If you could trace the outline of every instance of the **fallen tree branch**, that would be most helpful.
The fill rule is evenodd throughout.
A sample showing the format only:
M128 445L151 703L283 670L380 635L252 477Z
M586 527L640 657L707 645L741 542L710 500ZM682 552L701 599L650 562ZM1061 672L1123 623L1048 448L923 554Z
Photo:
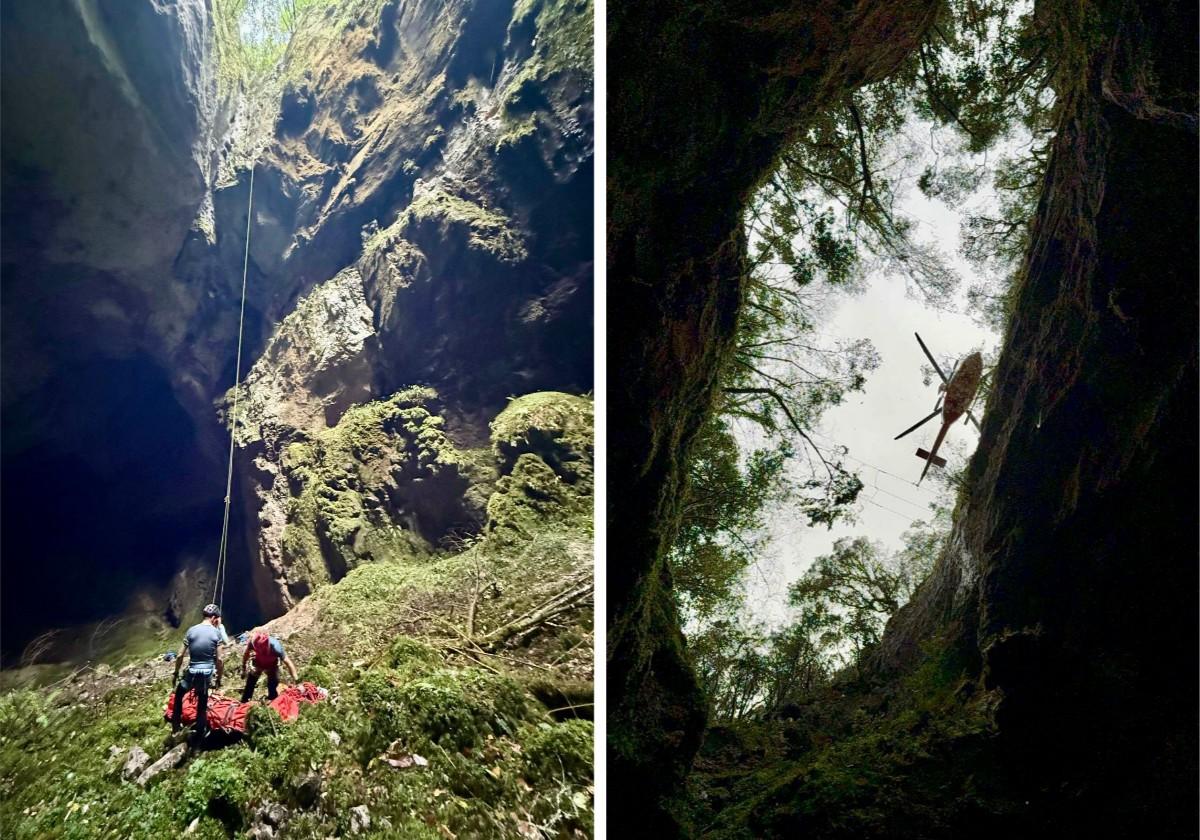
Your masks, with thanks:
M575 609L591 598L594 591L594 582L589 574L587 579L570 585L520 617L492 631L477 641L476 645L485 652L494 652L514 638L524 637L553 618Z

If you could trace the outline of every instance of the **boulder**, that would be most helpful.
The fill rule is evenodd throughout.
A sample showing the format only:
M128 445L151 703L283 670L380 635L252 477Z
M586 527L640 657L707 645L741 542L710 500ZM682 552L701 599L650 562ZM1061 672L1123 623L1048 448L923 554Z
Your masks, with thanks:
M254 840L272 840L287 820L289 816L289 812L281 803L265 802L255 810L252 824L248 831L248 836Z
M296 778L293 782L296 802L302 808L306 809L312 807L317 801L320 795L322 784L322 775L315 771L311 771Z
M150 762L150 756L139 746L134 745L129 751L122 769L122 777L127 780L131 780L140 776Z
M154 778L166 770L175 768L185 760L187 752L187 743L180 743L162 757L147 768L137 777L136 782L139 786L144 787Z
M368 807L365 805L359 805L350 809L351 817L351 833L356 834L362 833L369 829L371 823L371 819Z

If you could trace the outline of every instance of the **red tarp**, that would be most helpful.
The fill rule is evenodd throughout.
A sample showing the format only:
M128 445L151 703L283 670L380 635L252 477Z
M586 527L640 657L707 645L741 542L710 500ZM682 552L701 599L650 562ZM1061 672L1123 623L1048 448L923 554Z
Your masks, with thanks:
M259 704L255 700L244 703L210 692L206 711L210 730L244 733L246 729L246 718L251 707ZM325 693L310 681L301 685L284 687L275 700L268 703L285 722L298 718L301 702L314 703L324 699ZM191 725L196 721L197 705L195 691L188 691L183 698L182 721L183 725ZM167 721L171 720L174 707L174 692L171 692L164 710L164 716Z

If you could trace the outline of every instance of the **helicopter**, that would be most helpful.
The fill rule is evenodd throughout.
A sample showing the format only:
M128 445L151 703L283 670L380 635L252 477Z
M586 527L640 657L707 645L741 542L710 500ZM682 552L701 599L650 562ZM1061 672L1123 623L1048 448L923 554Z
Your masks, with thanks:
M926 475L931 465L936 465L942 468L946 467L946 460L937 456L937 452L951 425L965 414L968 422L975 423L976 429L980 428L979 422L969 410L982 380L982 355L974 351L959 362L947 378L918 333L914 333L918 343L944 384L939 387L939 396L933 412L896 436L893 440L898 440L919 428L927 422L940 414L942 418L942 425L930 451L918 447L916 455L927 462L917 482L918 486Z

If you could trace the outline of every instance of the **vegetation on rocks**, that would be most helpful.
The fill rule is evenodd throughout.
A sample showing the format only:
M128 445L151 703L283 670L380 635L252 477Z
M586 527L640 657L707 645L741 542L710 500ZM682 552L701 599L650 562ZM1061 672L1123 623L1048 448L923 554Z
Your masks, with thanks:
M486 480L487 467L456 448L443 431L444 420L430 411L437 394L426 388L410 388L385 399L350 408L335 426L287 447L281 460L283 475L293 492L283 537L284 555L290 566L297 566L315 585L329 578L329 567L343 574L361 563L409 554L419 556L429 552L429 545L455 527L477 526L462 499L470 483Z
M565 480L573 484L582 478L590 481L593 452L593 415L591 399L557 392L542 392L513 399L491 424L493 448L504 472L510 472L521 454L535 454Z
M975 689L964 654L943 640L929 645L923 666L896 684L846 683L814 693L806 705L792 707L771 719L747 720L715 726L705 739L681 814L685 822L712 838L785 837L801 832L814 838L919 838L953 836L969 831L984 818L999 820L1019 811L998 768L987 760L985 751L995 732L993 713L997 697Z
M409 225L433 225L440 229L444 238L454 237L461 229L465 234L469 247L487 252L499 261L516 263L526 258L527 252L520 233L504 215L441 189L434 188L416 196L406 212L405 222Z
M121 766L134 746L157 758L165 750L163 708L171 685L167 663L147 663L155 677L137 683L116 674L85 696L74 683L55 690L15 689L0 696L0 835L11 837L178 837L188 830L243 837L268 824L280 839L350 833L357 808L366 806L370 827L362 836L443 838L451 835L523 838L589 836L592 829L592 723L586 720L592 667L590 599L563 599L591 577L591 401L565 394L534 394L503 414L492 452L499 462L500 442L532 448L549 446L574 473L569 483L532 452L520 453L507 480L535 465L537 512L516 511L512 500L487 505L495 516L479 534L438 550L384 552L363 562L266 627L283 638L302 676L330 690L326 702L302 705L299 719L286 725L268 708L251 709L244 739L190 755L178 769L164 771L143 788L121 777ZM386 467L413 472L406 482L468 467L425 404L433 397L427 389L409 389L391 398L351 409L336 428L288 450L287 475L306 494L325 487L338 492L313 501L315 529L360 516L358 482L377 478ZM498 487L491 501L529 491L527 484ZM563 710L555 698L570 695L576 704Z
M542 529L544 521L579 522L586 520L592 505L592 405L589 399L558 393L540 393L516 399L492 423L493 450L503 473L488 504L487 533L502 543L525 540Z

